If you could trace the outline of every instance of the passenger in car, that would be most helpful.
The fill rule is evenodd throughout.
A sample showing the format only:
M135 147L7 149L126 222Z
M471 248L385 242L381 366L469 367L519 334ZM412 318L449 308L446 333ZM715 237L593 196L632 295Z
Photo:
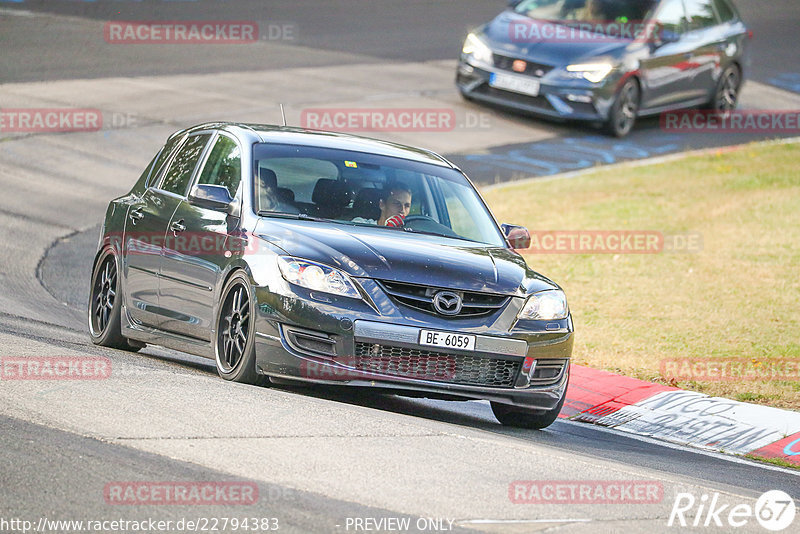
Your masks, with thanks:
M404 218L407 216L410 210L412 199L412 193L410 188L407 184L397 181L386 186L383 190L379 203L380 215L377 220L363 217L354 217L351 222L374 224L381 226L402 226Z

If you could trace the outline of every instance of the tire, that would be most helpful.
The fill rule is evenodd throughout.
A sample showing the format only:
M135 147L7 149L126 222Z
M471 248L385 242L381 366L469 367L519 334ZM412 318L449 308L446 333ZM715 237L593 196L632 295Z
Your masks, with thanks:
M640 90L638 82L633 78L629 78L619 90L609 113L609 117L604 126L606 133L612 136L620 138L625 137L632 129L636 121L639 107L640 95Z
M214 350L216 365L219 376L226 380L240 383L263 386L269 384L268 377L256 373L255 358L255 306L249 279L242 271L233 274L224 287L215 322Z
M143 343L126 339L121 333L121 307L122 299L118 298L120 285L118 264L116 255L110 250L106 250L99 256L92 273L89 301L87 312L89 329L92 342L97 345L135 352L147 346Z
M491 402L491 407L494 414L497 419L502 425L530 429L543 429L551 425L557 418L563 406L566 396L566 390L556 407L550 410L537 411L520 409L512 406L495 402Z
M738 104L739 93L741 86L741 75L739 69L736 65L729 65L723 72L717 84L713 98L710 102L710 108L717 113L722 115L726 115L734 111Z

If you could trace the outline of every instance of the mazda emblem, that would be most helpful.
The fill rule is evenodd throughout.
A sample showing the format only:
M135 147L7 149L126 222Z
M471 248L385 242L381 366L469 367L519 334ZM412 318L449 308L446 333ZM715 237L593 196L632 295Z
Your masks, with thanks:
M432 302L434 307L437 312L443 315L456 315L462 310L462 300L460 295L450 291L439 291L434 296Z

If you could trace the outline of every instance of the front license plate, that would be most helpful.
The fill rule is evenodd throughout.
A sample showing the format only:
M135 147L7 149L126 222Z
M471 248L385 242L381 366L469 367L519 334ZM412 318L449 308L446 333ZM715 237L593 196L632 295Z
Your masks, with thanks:
M476 336L472 335L467 335L440 331L420 330L419 344L423 345L440 347L444 348L474 351Z
M496 88L529 95L532 96L538 96L540 88L540 81L527 77L497 73L491 73L489 82L491 86Z

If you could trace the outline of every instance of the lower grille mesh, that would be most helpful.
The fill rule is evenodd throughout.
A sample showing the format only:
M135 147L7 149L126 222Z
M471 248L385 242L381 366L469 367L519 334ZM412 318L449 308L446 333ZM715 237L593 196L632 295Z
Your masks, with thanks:
M393 376L468 385L499 387L512 387L520 365L519 362L489 358L465 354L454 354L361 342L356 342L354 367L359 370Z

